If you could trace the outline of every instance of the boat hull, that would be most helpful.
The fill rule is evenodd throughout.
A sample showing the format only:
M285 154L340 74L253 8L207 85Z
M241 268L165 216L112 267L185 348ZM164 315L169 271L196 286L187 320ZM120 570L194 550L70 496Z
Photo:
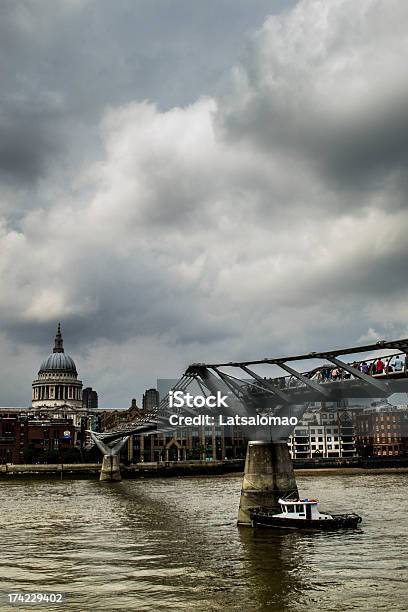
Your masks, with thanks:
M270 514L259 512L250 513L252 527L257 528L290 529L306 529L329 530L348 528L356 528L361 521L361 517L355 514L343 515L333 515L332 519L321 520L312 519L278 518Z

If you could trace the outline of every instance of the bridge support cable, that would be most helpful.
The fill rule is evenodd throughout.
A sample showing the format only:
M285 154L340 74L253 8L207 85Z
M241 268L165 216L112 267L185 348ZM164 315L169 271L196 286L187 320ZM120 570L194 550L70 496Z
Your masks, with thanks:
M275 388L272 384L267 382L261 377L259 377L260 382L265 384L258 384L250 380L248 381L244 381L231 374L226 375L236 380L240 380L243 384L254 388L269 394L275 397L279 397L281 400L281 396L275 393ZM289 400L285 394L284 403L289 403ZM252 370L248 370L248 374L249 372Z
M318 392L321 396L328 397L329 391L316 382L311 380L299 372L295 370L286 364L280 361L277 365L296 378L302 382L306 386Z
M277 397L273 390L269 386L267 387L257 384L251 381L244 381L230 374L223 373L227 378L232 379L230 382L237 381L241 382L243 385L252 387L265 393L272 395L273 397ZM237 397L241 403L246 409L249 416L255 416L259 412L254 406L255 400L249 404L244 394L239 394L241 395ZM282 406L278 405L274 408L279 408ZM286 402L283 403L286 404ZM271 410L271 408L268 409Z
M238 379L225 373L220 371L217 367L211 368L221 379L227 386L239 401L242 401L242 387L244 383ZM237 380L243 384L240 385L236 383Z
M291 403L286 393L279 389L271 383L265 380L259 375L251 370L245 365L241 365L240 368L256 380L264 385L266 390L267 390L274 395L279 397L282 401L286 403Z
M204 397L208 397L208 389L205 389L201 382L200 378L197 376L194 377L194 378L198 385Z

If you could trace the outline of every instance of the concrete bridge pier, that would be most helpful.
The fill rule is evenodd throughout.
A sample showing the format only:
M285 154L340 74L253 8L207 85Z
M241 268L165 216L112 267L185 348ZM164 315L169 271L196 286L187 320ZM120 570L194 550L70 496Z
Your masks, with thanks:
M289 495L298 496L298 490L288 446L286 442L249 441L248 443L238 516L238 525L251 525L249 514L249 509L258 506L267 507L279 511L278 499Z
M120 464L120 450L128 440L130 436L126 436L121 439L112 446L110 446L99 439L96 433L91 431L90 433L91 437L103 455L103 458L100 476L100 481L116 482L121 481Z
M100 476L100 481L121 481L120 464L118 455L109 454L103 456L102 466Z

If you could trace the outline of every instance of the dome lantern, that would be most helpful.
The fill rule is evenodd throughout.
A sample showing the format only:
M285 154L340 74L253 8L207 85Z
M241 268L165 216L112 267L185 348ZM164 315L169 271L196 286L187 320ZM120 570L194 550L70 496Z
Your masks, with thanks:
M59 321L57 329L57 333L55 337L55 342L54 346L53 353L64 353L63 342L63 338L61 332L61 325Z

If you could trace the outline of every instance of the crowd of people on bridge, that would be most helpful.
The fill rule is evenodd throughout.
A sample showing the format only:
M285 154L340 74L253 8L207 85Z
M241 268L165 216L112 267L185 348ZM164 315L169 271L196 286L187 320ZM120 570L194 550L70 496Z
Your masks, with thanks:
M359 362L355 361L351 364L351 367L365 374L375 376L383 375L394 372L402 372L405 366L401 356L399 355L391 358L379 358L371 360ZM326 364L316 369L309 373L303 375L318 382L329 382L348 379L352 378L352 373L337 366ZM275 379L275 384L281 388L288 386L291 387L303 385L302 381L293 376L284 378Z
M402 373L406 366L400 355L395 356L379 358L371 360L358 362L356 360L349 366L366 375L377 376L386 375L390 373ZM326 364L308 373L302 375L317 382L329 382L350 379L352 378L352 373L334 365ZM295 387L304 386L302 380L293 376L287 376L274 379L263 379L266 381L272 382L275 386L283 390L288 387Z
M354 361L351 365L351 367L365 374L374 376L378 375L382 375L394 372L402 372L404 368L404 363L399 354L396 357L392 359L382 358L381 357L373 360L360 362ZM322 382L327 381L331 381L347 379L351 378L352 374L345 370L336 366L325 365L317 370L312 377L317 380Z

